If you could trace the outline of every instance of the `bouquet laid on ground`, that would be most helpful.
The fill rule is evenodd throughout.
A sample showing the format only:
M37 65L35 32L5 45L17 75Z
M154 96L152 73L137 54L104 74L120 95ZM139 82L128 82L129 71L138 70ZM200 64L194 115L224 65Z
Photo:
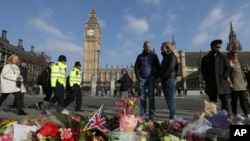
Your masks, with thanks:
M138 121L142 121L142 119L141 117L137 115L139 110L139 108L138 103L139 103L137 98L132 96L133 97L126 98L126 97L122 99L116 103L117 107L117 110L119 118L120 131L124 131L126 132L130 131L134 131L135 128L138 122Z
M139 104L138 98L134 97L125 98L127 97L123 98L119 101L116 103L117 109L118 114L127 114L134 115L138 114L139 108L138 104Z
M186 126L187 122L183 119L179 117L176 118L176 119L172 121L168 120L159 121L149 122L139 123L136 129L136 131L145 131L148 133L150 140L156 140L165 141L169 140L174 141L185 141L185 139L181 139L180 135L184 127Z
M63 141L75 141L80 139L81 135L81 125L85 123L80 123L83 122L84 122L81 115L72 115L72 116L60 113L56 113L52 115L51 115L47 121L47 122L42 125L40 125L41 127L34 133L33 134L31 138L35 141L35 140L40 141L47 140L54 141L58 140Z

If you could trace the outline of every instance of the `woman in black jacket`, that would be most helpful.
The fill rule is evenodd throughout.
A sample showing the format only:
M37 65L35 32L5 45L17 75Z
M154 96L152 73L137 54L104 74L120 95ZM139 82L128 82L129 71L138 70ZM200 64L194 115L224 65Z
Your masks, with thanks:
M176 73L178 65L178 61L176 55L177 57L175 50L172 46L170 42L166 41L167 42L163 42L161 46L161 54L163 55L163 59L161 63L160 72L160 80L162 84L162 88L164 96L170 112L169 119L172 120L175 118L176 110L176 105L174 97L176 84Z

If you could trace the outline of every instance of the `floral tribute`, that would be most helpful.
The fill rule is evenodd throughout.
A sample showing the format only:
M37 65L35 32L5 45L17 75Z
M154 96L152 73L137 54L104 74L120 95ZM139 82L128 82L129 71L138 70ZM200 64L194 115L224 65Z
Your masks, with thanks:
M126 97L121 99L121 100L116 103L117 107L117 111L119 116L119 121L120 131L128 132L130 131L134 131L134 130L137 125L138 121L142 122L142 118L138 116L137 115L139 108L138 104L138 100L137 98L132 96L133 97L126 98Z
M138 112L139 108L138 103L139 105L139 102L137 98L132 96L133 97L126 98L126 97L121 99L121 100L116 103L117 109L118 114L125 114L136 115Z
M47 121L43 126L42 124L41 128L36 131L33 135L33 141L44 141L48 140L53 141L77 141L79 140L81 135L80 132L80 121L75 120L80 118L80 115L73 115L72 117L64 114L59 113L51 116L49 121Z
M180 136L180 134L185 126L186 126L187 122L184 120L180 118L177 118L173 121L167 120L159 121L155 121L152 123L146 123L146 122L138 124L136 131L146 131L150 136L151 140L158 139L161 141L173 140L174 141L185 141L185 139L181 139Z

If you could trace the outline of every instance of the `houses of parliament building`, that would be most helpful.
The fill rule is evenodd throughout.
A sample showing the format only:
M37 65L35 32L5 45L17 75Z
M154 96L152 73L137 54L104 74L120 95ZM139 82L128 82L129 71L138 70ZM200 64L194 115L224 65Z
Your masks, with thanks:
M92 8L89 14L89 18L85 24L84 31L84 48L83 55L84 53L83 64L83 79L84 85L86 89L90 89L94 80L97 89L104 88L108 89L108 90L112 91L111 84L111 80L117 81L121 76L121 70L124 69L120 66L112 67L105 66L107 67L100 67L100 57L101 47L100 49L101 41L101 30L99 25L98 20L97 14L95 8ZM180 50L178 53L178 61L180 62L181 74L177 79L177 86L183 89L187 88L188 89L199 89L204 87L204 83L201 76L200 71L199 72L201 58L209 52L205 52L201 51L187 52ZM238 42L237 36L233 29L232 23L230 23L230 27L229 40L226 51L235 50L239 51L240 58L240 62L244 68L248 68L247 56L250 56L250 51L244 51L239 41ZM132 79L135 87L137 81L134 72L133 64L125 68ZM172 40L172 45L176 49L176 44L174 38ZM226 52L222 52L223 54L228 53Z

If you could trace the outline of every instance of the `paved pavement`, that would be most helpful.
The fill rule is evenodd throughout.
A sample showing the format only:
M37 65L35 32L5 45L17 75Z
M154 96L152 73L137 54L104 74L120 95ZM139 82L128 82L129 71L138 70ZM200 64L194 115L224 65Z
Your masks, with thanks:
M177 97L176 95L177 112L177 116L183 117L184 119L188 121L192 120L194 114L194 110L197 109L203 110L203 100L208 98L206 97L208 96L201 96L199 92L200 91L188 91L187 97ZM11 105L14 97L11 94L5 102L4 102L0 108L1 112L0 113L0 117L8 117L19 118L19 119L36 117L44 115L48 115L41 111L37 110L36 106L34 104L39 101L45 96L42 95L25 95L25 106L27 106L25 110L25 111L29 113L27 116L19 116L17 115L17 111L11 111L10 108L10 103ZM106 96L102 97L98 96L84 96L83 99L83 104L82 108L83 112L79 114L86 115L90 115L88 114L92 113L98 109L102 103L104 106L104 110L106 115L114 115L116 114L115 110L116 108L115 104L118 99L110 96ZM156 113L156 119L168 119L169 113L163 96L159 97L157 96L155 97ZM66 108L69 109L67 110L73 111L73 104Z

